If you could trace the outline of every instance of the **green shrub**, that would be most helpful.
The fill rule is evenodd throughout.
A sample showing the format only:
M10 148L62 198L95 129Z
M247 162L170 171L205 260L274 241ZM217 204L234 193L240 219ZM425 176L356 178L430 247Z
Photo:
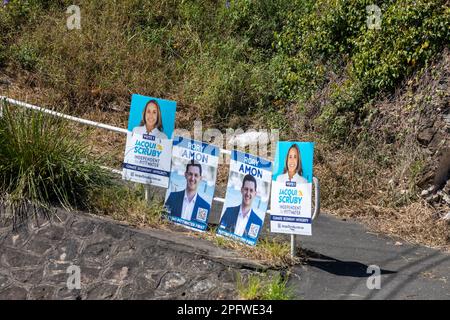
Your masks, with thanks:
M51 206L61 206L67 208L86 208L94 191L111 184L112 175L101 168L98 161L91 158L82 137L70 130L64 121L39 112L31 111L22 111L5 104L3 114L0 120L0 200L6 207L1 213L14 221L15 224L22 222L27 216L42 212L48 214ZM8 212L12 212L12 216L7 216Z
M412 0L406 0L397 2L387 8L383 15L381 30L364 30L354 40L355 52L352 58L353 64L350 72L364 85L365 93L371 96L379 90L390 90L401 80L416 68L422 66L449 42L450 34L450 9L445 5L446 1Z
M327 73L334 72L346 79L343 84L332 88L329 101L322 108L317 126L327 137L340 142L353 140L352 129L361 125L367 113L364 106L382 92L393 90L403 79L414 71L425 66L438 53L447 45L450 38L450 11L445 1L419 0L396 1L392 0L380 1L376 3L382 11L380 31L368 29L366 22L367 17L366 6L373 4L373 1L361 0L349 1L327 0L308 1L286 16L285 26L276 36L277 55L281 55L278 71L281 97L289 100L308 101L314 92L326 84Z
M4 66L7 60L8 56L6 48L6 46L5 46L0 43L0 67Z
M169 0L80 1L82 30L67 31L65 9L71 1L13 0L6 8L0 9L0 61L33 71L35 83L49 92L49 104L71 106L71 113L82 113L92 106L103 108L113 103L128 101L130 92L134 92L176 100L192 114L186 123L196 116L217 127L242 126L258 116L262 125L290 127L284 114L288 108L297 105L300 113L313 109L311 122L325 137L340 143L356 138L351 132L365 123L366 106L379 95L393 90L411 73L423 67L448 44L450 13L446 0L350 0L230 0L230 6L210 0L177 1ZM369 30L366 24L368 16L365 6L377 4L382 11L381 30Z
M38 52L35 47L30 44L25 44L20 46L16 46L12 48L12 54L16 60L19 64L24 70L33 71L38 67L40 60Z

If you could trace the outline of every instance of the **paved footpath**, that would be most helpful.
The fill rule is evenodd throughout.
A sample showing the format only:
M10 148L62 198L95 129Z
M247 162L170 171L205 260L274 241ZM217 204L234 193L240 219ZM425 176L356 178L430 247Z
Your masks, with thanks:
M298 245L305 249L310 251L310 258L307 265L293 267L294 275L289 282L294 287L298 298L304 299L429 299L450 300L450 254L421 246L407 244L403 241L376 234L370 232L360 224L349 220L345 221L329 215L321 215L313 223L313 237L298 237ZM381 276L380 289L374 289L370 290L367 286L367 281L374 283L373 278L367 278L374 273L367 274L367 268L371 265L376 265L380 268Z
M34 221L14 233L4 226L0 226L0 299L231 299L236 298L236 274L248 275L263 267L257 263L241 258L235 253L218 248L209 242L168 231L150 230L138 230L113 221L82 213L68 213L59 210L57 214L61 221L57 220L52 223L41 221L39 225ZM69 290L67 284L70 274L66 272L72 264L80 268L81 288Z

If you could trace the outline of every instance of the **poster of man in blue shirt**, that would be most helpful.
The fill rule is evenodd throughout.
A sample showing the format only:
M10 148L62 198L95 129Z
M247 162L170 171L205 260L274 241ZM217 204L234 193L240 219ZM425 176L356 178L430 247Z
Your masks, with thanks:
M167 190L165 199L165 206L168 213L168 219L176 224L180 225L193 230L202 232L206 230L208 226L207 224L214 193L220 149L216 146L200 141L190 139L184 137L176 136L173 141L172 158L172 164L169 187Z
M186 180L186 186L185 190L170 193L165 205L170 213L170 216L184 219L190 221L197 221L203 224L210 209L210 204L198 194L198 187L202 179L202 168L201 164L192 159L186 166L186 170L184 175Z
M264 158L241 152L237 150L231 151L230 165L230 169L225 200L219 225L217 229L217 235L224 236L251 245L256 245L260 233L263 227L265 217L270 196L270 187L272 176L272 162Z
M239 206L228 207L225 211L220 222L220 228L222 228L229 232L242 237L248 237L249 233L254 236L256 229L261 229L263 222L253 210L252 205L257 193L257 183L255 178L249 174L244 177L241 188L242 202Z

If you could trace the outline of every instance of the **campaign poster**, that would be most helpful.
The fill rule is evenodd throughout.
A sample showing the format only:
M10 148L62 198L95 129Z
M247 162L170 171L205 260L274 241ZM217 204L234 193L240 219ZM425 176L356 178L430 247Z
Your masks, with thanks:
M199 141L176 136L173 141L172 158L172 168L170 176L170 185L167 191L165 199L165 206L168 213L168 218L175 223L197 231L205 231L207 227L207 223L213 198L216 180L220 151L218 147Z
M304 235L312 235L311 220L311 213L313 166L313 158L314 142L278 142L275 160L272 184L271 201L270 231L274 233L282 233Z
M272 173L272 162L268 160L249 154L235 150L231 152L229 177L227 187L225 200L217 233L219 235L226 236L245 243L249 245L255 245L262 229L270 197L270 188Z
M132 94L131 105L128 126L128 130L122 174L123 179L140 183L163 187L167 188L169 183L170 169L171 165L172 137L175 123L176 105L175 101L166 100L134 94Z

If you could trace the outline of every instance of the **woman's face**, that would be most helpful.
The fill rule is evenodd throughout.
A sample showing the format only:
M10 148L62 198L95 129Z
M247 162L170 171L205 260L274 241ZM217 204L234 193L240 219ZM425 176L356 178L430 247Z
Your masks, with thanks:
M152 103L147 106L145 117L146 123L146 127L152 129L156 127L156 125L158 117L158 107L154 104Z
M298 154L296 150L297 149L291 148L288 153L288 162L287 160L288 168L288 172L292 174L294 174L296 171L297 166L298 162Z

